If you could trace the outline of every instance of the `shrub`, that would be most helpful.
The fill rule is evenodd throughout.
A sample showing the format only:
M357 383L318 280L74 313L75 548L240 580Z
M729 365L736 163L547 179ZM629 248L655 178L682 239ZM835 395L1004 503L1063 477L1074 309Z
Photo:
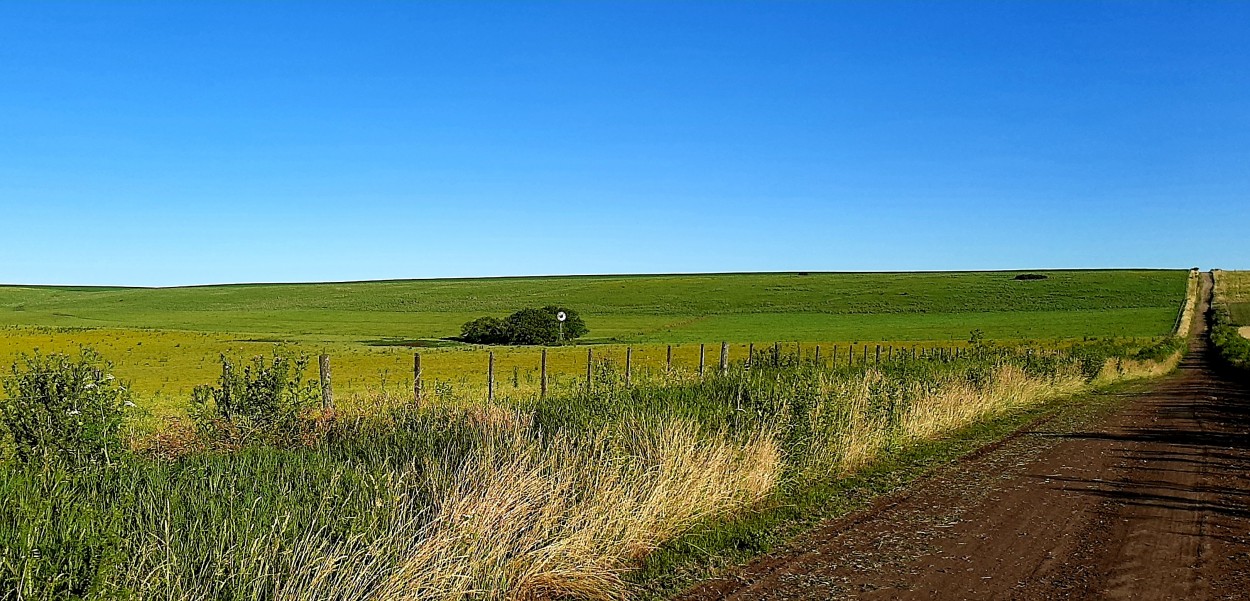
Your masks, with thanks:
M129 391L110 373L111 365L89 349L83 349L77 358L62 354L20 356L12 365L12 376L4 380L3 387L7 398L0 400L0 420L11 441L16 458L22 463L63 460L73 463L96 462L108 463L121 452L121 432L125 408L133 406Z
M223 369L217 386L201 385L193 389L191 416L201 434L221 442L243 444L256 439L280 444L294 442L301 425L301 415L316 405L319 394L316 381L304 381L303 375L308 365L307 356L291 357L276 352L268 362L264 356L253 357L240 373L224 354L221 358Z
M564 340L572 340L585 335L589 331L584 322L576 312L563 307L551 305L540 308L527 308L516 312L502 320L490 317L482 317L462 325L461 339L467 342L482 344L545 345L557 345ZM567 315L562 325L556 316L562 311Z
M1227 306L1219 305L1213 311L1210 334L1210 339L1218 351L1221 358L1234 367L1245 369L1250 369L1250 339L1241 336L1237 323L1232 319Z
M508 340L505 321L492 317L482 317L463 324L461 331L461 339L465 341L480 344L506 344Z

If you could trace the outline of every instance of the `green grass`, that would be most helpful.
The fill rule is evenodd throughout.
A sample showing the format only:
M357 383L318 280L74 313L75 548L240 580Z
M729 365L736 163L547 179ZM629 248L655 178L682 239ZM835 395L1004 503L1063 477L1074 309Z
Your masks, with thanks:
M1230 315L1235 324L1242 326L1250 325L1250 302L1243 302L1239 303L1231 303L1229 306Z
M551 277L395 281L352 283L212 286L158 289L25 287L0 287L0 325L136 328L259 335L318 341L360 341L387 337L436 338L457 335L462 322L481 315L504 316L521 307L558 303L576 308L587 319L592 338L631 342L765 341L780 340L936 340L966 337L969 330L980 327L990 338L1064 338L1088 336L1153 336L1166 334L1185 291L1184 270L1105 270L1101 271L1048 271L1046 281L1014 281L1015 272L743 274Z
M947 345L967 341L970 331L979 328L990 341L1061 340L1114 337L1147 338L1168 334L1185 293L1185 271L1098 271L1049 271L1047 280L1015 281L1016 272L837 274L748 274L467 279L321 284L243 285L158 289L0 286L0 365L7 365L21 351L73 351L80 345L90 345L115 364L118 375L132 383L139 405L157 417L183 413L191 389L218 377L218 354L244 357L266 353L283 341L296 353L333 355L335 397L371 396L382 389L401 396L411 390L412 352L422 352L425 378L452 383L465 394L485 394L486 349L438 340L458 333L461 323L482 315L504 316L525 305L564 304L576 308L587 320L598 357L623 362L625 345L632 346L635 369L662 369L667 345L675 344L674 366L695 370L699 343L708 343L707 364L715 364L720 340L732 342L731 357L741 357L745 343L768 345L775 341L801 341L808 350L821 343L827 356L835 344L843 355L848 344ZM536 386L539 348L496 349L497 376L502 394L527 393ZM568 379L585 372L585 349L565 347L550 351L550 373ZM515 372L519 387L510 385Z
M0 600L165 598L170 599L500 599L520 597L518 572L539 569L537 581L579 586L567 595L555 588L552 598L617 598L633 589L614 580L637 565L642 550L686 534L648 562L635 581L654 594L675 585L674 574L702 560L690 550L737 560L781 540L806 510L847 505L846 491L882 492L968 447L943 443L952 432L956 439L994 438L1010 430L996 418L1039 406L1055 396L1090 387L1110 357L1133 357L1138 348L1102 342L1081 344L1059 355L1044 349L983 349L960 357L901 357L874 366L832 367L783 356L701 379L657 378L626 388L617 373L605 369L593 393L578 389L494 411L399 407L370 419L327 420L322 436L282 449L259 444L231 452L198 453L171 462L138 455L120 455L115 463L23 464L0 453L0 457ZM709 496L687 472L692 463L711 467L693 474L735 482L736 466L752 467L765 477L759 495L724 501L720 511L681 513L683 506ZM948 423L932 422L947 412L912 412L939 402L944 391L955 399L991 401ZM767 461L720 464L702 453L711 448L728 448L730 457L763 447ZM385 594L400 572L439 584L410 595ZM590 524L617 546L559 545L562 540L582 541L577 524ZM632 505L630 494L640 494L660 507ZM621 526L646 523L654 530L623 530ZM661 517L686 515L673 525ZM985 428L965 427L990 419Z

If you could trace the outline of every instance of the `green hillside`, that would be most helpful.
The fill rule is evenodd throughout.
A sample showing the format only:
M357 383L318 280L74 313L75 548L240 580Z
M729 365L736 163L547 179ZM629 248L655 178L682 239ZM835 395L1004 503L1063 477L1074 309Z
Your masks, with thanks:
M590 324L592 338L628 341L896 339L926 340L965 336L971 328L981 328L991 337L1151 336L1168 332L1185 291L1184 270L1106 270L1102 271L1047 271L1045 280L1016 281L1017 272L884 273L880 274L810 273L552 277L422 280L346 283L211 286L156 289L0 286L0 325L131 328L240 333L296 339L360 340L384 337L433 338L455 335L461 323L480 314L502 316L522 307L557 303L577 308Z

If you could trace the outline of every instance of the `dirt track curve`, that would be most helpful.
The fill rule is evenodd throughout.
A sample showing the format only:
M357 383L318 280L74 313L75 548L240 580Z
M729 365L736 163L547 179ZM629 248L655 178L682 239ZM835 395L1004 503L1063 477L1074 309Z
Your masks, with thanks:
M1027 429L996 447L943 469L867 511L829 523L781 550L718 580L706 582L680 597L687 600L720 599L1250 599L1250 395L1245 384L1228 379L1216 369L1203 327L1198 326L1191 340L1191 350L1177 371L1143 392L1131 393L1118 410L1091 423L1058 417ZM1210 299L1210 277L1204 278L1203 313Z

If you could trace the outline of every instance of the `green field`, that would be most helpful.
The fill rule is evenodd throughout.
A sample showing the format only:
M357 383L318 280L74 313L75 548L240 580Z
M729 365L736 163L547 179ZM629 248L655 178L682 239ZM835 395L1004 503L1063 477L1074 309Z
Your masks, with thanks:
M169 288L0 287L0 360L6 364L20 351L68 351L88 344L117 365L118 374L132 383L143 405L158 415L180 413L192 386L211 381L219 371L218 354L245 356L268 352L279 342L306 354L329 353L334 357L336 394L353 397L385 390L402 395L411 385L412 344L425 344L458 334L461 323L482 315L504 316L522 307L560 304L579 310L592 332L584 342L598 343L596 357L622 362L625 345L634 347L634 366L643 370L663 367L667 344L675 344L674 363L688 370L698 365L698 343L708 343L707 362L715 363L720 341L729 341L734 359L743 356L746 343L801 342L810 354L819 343L828 357L835 344L843 355L849 345L948 345L966 342L972 329L980 329L988 340L1060 340L1093 337L1153 337L1170 333L1186 289L1186 272L1181 270L1046 271L1047 280L1015 281L1016 272L846 274L842 273L557 277L398 281L324 284L242 285ZM422 348L426 377L469 390L484 388L486 353L481 347L454 345L448 348ZM528 394L534 386L538 364L537 348L498 349L496 380L505 383L502 393ZM551 352L551 371L570 378L585 371L585 349L566 347Z
M1220 292L1229 309L1229 313L1236 324L1243 326L1250 326L1250 271L1220 271Z
M847 274L842 273L503 278L493 279L425 280L331 284L243 285L154 289L106 288L0 287L0 325L137 328L260 335L307 340L363 340L389 337L436 338L455 336L464 321L482 315L504 316L521 307L560 303L577 309L591 326L591 339L624 342L672 342L860 339L865 340L934 340L966 337L968 330L980 327L990 338L1061 338L1077 336L1152 336L1166 333L1185 292L1185 271L1047 271L1048 280L1014 281L1015 272Z

